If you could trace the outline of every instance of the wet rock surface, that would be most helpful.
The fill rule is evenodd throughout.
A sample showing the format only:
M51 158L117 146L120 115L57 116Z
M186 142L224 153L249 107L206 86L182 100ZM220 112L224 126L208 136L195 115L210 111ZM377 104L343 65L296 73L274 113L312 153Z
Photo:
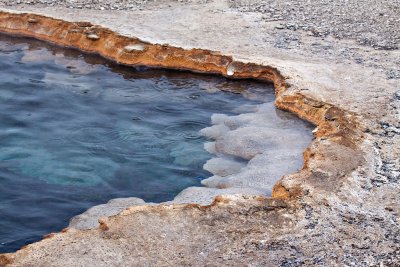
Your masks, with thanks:
M342 120L348 119L356 128L343 130L334 136L322 136L328 130L322 125L315 130L316 138L306 151L307 168L299 172L283 177L275 188L275 197L287 197L289 193L295 197L283 200L275 200L260 198L231 197L220 198L213 206L206 208L193 205L176 205L133 208L102 221L100 228L86 231L71 229L29 246L14 254L0 256L0 262L16 266L77 266L163 265L222 266L230 265L275 266L398 266L400 261L400 199L399 172L400 168L399 103L397 95L399 88L399 50L376 49L356 42L357 36L336 38L330 34L320 37L302 30L285 29L285 22L267 21L261 12L241 12L219 1L211 2L205 5L191 4L183 5L172 1L169 9L152 9L130 13L123 11L103 13L98 11L55 8L37 8L30 6L25 9L13 8L17 10L29 10L73 21L80 19L103 25L126 35L133 35L155 43L164 43L187 48L200 47L233 55L236 60L271 65L279 69L289 86L283 96L289 104L281 107L292 108L306 102L315 108L304 111L297 109L297 113L304 117L324 111L326 103L347 112L343 118L332 110L325 114L330 124L341 130ZM356 13L373 14L367 2L359 2ZM374 26L363 28L365 36L374 36ZM350 135L359 140L344 142L345 137ZM298 94L313 100L307 101L296 98ZM391 43L392 37L382 37ZM340 15L331 20L340 20ZM185 200L190 201L190 192ZM279 4L288 5L288 1Z

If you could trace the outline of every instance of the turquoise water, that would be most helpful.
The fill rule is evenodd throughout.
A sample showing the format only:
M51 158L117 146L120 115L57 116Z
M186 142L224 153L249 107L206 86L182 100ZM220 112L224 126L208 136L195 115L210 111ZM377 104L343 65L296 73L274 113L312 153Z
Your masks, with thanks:
M209 125L212 113L238 114L237 107L274 99L272 86L250 81L229 81L222 78L178 72L123 67L109 62L95 55L83 55L76 51L55 47L37 41L0 35L0 252L14 251L23 245L36 241L49 232L58 231L67 226L69 219L90 207L118 197L138 197L150 202L160 202L170 200L186 187L199 186L201 180L211 175L201 167L211 156L203 149L205 140L198 131Z

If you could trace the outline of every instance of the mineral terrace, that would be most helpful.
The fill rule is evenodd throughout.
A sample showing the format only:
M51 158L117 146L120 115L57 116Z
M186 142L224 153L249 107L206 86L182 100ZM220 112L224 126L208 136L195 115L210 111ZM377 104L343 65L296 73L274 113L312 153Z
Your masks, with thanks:
M273 82L276 90L276 107L290 111L315 124L314 138L304 153L304 167L296 173L284 175L275 185L271 197L254 195L229 182L213 183L203 189L190 188L182 192L172 203L146 204L138 199L115 200L106 205L94 208L72 220L70 227L58 233L48 235L42 241L29 245L14 253L0 255L0 265L19 266L400 266L400 83L400 4L399 0L385 1L275 1L167 1L91 1L53 0L11 1L1 0L0 31L26 35L100 54L122 63L136 65L140 64L218 74L235 78L254 78ZM265 177L261 174L253 179L261 182Z

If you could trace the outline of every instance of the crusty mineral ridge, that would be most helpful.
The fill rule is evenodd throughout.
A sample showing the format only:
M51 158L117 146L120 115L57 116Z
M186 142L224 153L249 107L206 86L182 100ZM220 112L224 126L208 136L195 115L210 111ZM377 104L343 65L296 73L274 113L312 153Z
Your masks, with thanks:
M399 50L382 51L360 46L348 40L317 39L304 33L297 33L303 45L289 50L276 45L275 24L261 23L256 15L241 14L225 8L218 0L214 4L176 6L148 11L117 12L44 8L31 10L57 19L32 14L0 13L0 31L25 35L98 54L127 65L144 65L218 74L233 78L253 78L273 82L276 90L276 107L292 112L316 125L315 138L304 153L304 167L299 172L283 176L275 186L271 197L220 196L209 206L189 204L140 205L128 208L117 215L100 218L98 228L88 230L66 229L60 233L48 235L44 240L27 246L14 253L0 255L0 264L14 266L306 266L399 266L400 262L400 161L400 89L399 80L387 74L399 69ZM126 37L134 34L142 39ZM167 42L171 45L153 44ZM192 49L198 47L211 50Z

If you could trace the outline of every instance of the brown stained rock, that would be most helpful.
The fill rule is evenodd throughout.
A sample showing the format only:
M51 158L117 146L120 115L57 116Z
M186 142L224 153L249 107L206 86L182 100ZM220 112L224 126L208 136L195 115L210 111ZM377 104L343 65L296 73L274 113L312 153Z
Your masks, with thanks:
M5 266L9 264L11 264L12 260L8 256L0 254L0 266Z
M304 98L304 103L311 106L315 108L322 108L324 105L325 104L319 101L311 100L313 99Z
M89 22L75 22L74 24L80 27L85 28L89 28L93 26L93 24Z
M107 224L107 218L103 218L105 217L99 219L99 229L102 229L100 230L105 231L109 230L109 228Z
M32 24L35 24L39 22L37 19L33 18L29 18L27 21Z
M123 49L128 52L141 51L145 50L145 45L139 43L137 44L133 44L125 46Z
M83 31L80 29L72 29L70 30L69 31L69 32L74 33L79 33Z

